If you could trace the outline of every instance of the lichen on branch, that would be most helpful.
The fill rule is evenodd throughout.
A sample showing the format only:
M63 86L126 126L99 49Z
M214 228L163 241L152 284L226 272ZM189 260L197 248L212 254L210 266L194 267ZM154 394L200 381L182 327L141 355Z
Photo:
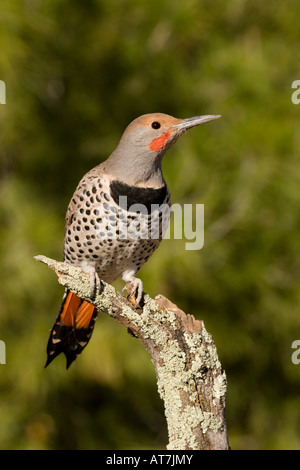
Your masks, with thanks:
M109 315L130 330L133 335L139 338L149 352L156 371L158 391L163 401L169 436L168 450L176 450L229 449L225 417L225 405L227 386L226 376L219 361L216 348L211 335L207 333L203 322L195 319L192 315L186 314L168 299L160 295L153 299L144 293L142 307L136 307L125 297L114 289L111 285L101 281L99 292L91 297L90 276L77 267L39 255L36 259L46 264L56 272L59 282L80 297L95 305L97 309Z

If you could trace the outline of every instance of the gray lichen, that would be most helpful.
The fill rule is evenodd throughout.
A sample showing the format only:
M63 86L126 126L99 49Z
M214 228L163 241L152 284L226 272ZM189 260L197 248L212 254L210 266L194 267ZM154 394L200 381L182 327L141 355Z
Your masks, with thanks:
M226 396L227 388L227 380L226 375L224 370L223 373L221 375L217 375L214 381L213 390L213 397L218 398L220 398Z
M163 361L163 365L157 368L158 384L158 389L165 405L165 411L168 422L170 439L169 449L175 450L189 448L193 449L197 448L194 430L200 426L204 435L209 430L217 432L222 428L222 422L214 416L213 412L202 412L201 408L196 404L197 393L195 390L195 381L204 379L201 371L204 364L210 366L219 362L215 357L211 362L202 344L201 335L197 334L193 335L189 333L187 336L187 342L191 352L195 355L191 363L190 368L186 371L186 357L177 340L169 340L161 352ZM221 381L217 380L214 390L215 397L225 390L218 387ZM182 397L183 390L189 398L190 404L183 406ZM222 384L224 387L224 382L222 378Z
M129 305L111 285L101 281L102 289L95 299L90 299L90 277L79 268L47 258L39 255L36 259L45 263L55 270L61 284L66 286L79 296L88 300L101 310L118 319L126 319L126 323L139 330L139 336L151 353L153 362L156 367L158 391L164 403L170 442L168 446L169 450L199 449L199 443L196 436L200 429L203 436L210 431L217 433L223 428L222 413L215 413L211 411L203 411L199 403L199 392L197 385L205 384L211 391L212 410L216 409L219 402L226 394L227 385L225 372L222 371L216 348L203 324L199 331L182 331L181 323L175 312L167 308L161 308L158 302L161 297L157 296L155 300L151 299L148 295L144 295L144 304L142 313ZM206 371L210 371L210 382L207 382Z

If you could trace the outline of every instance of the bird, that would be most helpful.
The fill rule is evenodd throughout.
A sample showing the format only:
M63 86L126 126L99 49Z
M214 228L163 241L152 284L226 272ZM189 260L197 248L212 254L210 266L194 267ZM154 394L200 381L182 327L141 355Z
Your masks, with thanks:
M80 180L67 209L65 220L64 262L80 267L90 276L91 292L96 292L100 285L100 279L110 284L119 278L133 286L131 291L136 307L140 304L143 293L143 282L136 275L143 265L159 246L169 222L171 201L170 193L162 172L162 157L188 129L221 117L220 115L204 115L183 119L179 119L163 113L150 113L138 117L127 126L116 148L107 159L91 170ZM97 310L92 304L66 289L59 312L52 328L48 342L46 368L61 352L65 355L67 369L81 353L90 340L97 317Z

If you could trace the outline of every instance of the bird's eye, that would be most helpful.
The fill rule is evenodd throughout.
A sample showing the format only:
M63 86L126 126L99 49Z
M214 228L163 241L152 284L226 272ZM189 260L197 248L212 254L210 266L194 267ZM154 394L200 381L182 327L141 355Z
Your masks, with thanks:
M158 121L154 121L153 123L152 121L151 127L154 129L158 129L162 126L161 125Z

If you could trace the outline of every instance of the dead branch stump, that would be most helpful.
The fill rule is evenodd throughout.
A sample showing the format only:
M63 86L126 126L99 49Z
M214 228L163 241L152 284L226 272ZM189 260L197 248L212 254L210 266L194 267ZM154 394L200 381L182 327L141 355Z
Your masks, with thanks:
M36 259L46 264L56 272L60 283L78 295L96 306L98 310L104 312L129 329L144 345L150 354L156 371L158 390L164 404L169 436L168 450L229 450L225 414L225 405L227 386L226 376L219 361L216 348L211 335L207 333L203 322L195 319L192 315L186 314L168 299L160 295L153 300L145 293L143 309L135 309L130 302L110 285L101 281L101 291L94 299L90 299L90 277L79 268L38 255Z

